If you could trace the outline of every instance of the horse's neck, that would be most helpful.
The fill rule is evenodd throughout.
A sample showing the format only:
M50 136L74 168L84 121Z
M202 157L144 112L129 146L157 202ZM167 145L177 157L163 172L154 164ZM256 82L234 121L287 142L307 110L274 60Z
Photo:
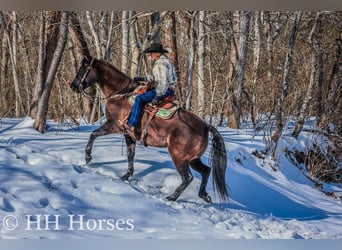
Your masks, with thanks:
M122 73L113 69L107 68L109 66L106 66L100 69L99 73L101 77L99 83L101 89L105 96L108 97L115 94L121 94L125 92L127 92L126 93L131 91L130 85L131 81L130 78L126 77L123 76Z

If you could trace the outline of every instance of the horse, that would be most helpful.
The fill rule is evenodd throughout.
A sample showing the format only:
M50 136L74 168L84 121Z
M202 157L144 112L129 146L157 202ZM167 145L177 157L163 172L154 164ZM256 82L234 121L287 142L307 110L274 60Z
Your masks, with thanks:
M227 154L223 138L215 127L207 124L192 112L179 108L171 119L166 120L156 116L149 120L150 113L144 111L141 121L141 127L145 126L148 121L149 123L145 140L145 146L151 146L164 148L167 147L173 162L181 178L181 183L172 194L165 198L170 201L176 201L193 179L190 167L202 176L198 196L208 203L212 203L212 199L206 190L207 184L211 171L214 191L223 202L228 200L228 195L227 186L225 178L227 161ZM139 84L122 72L109 62L90 57L84 57L74 79L69 85L74 92L86 94L84 90L89 87L97 83L103 93L106 104L105 110L106 122L91 133L87 144L85 148L85 159L87 165L92 159L92 149L94 142L97 137L114 133L118 134L123 133L125 138L127 153L128 167L127 172L120 178L124 181L129 181L134 172L134 159L137 140L140 140L142 135L136 133L134 137L124 132L122 121L130 115L131 105L128 100L128 96L132 95ZM210 154L209 167L202 162L200 158L204 153L208 147L209 131L212 135L212 144Z

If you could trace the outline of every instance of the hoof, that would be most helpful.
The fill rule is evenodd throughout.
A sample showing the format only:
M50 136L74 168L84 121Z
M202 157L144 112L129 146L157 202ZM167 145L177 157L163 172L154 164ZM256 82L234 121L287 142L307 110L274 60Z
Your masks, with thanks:
M175 195L171 195L165 198L169 201L176 201L178 197L173 196Z
M212 198L207 194L208 195L200 196L200 198L201 198L208 203L212 204Z
M92 159L92 156L90 155L86 155L85 160L87 165Z
M121 177L121 180L126 181L128 181L131 176L129 173L127 173Z

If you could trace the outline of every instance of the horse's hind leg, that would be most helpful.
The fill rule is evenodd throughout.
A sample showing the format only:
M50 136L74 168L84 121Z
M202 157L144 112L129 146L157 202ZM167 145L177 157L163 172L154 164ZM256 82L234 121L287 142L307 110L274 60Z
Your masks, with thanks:
M106 121L102 126L92 132L89 138L87 145L85 149L85 156L86 164L87 164L92 160L92 156L91 156L93 144L96 138L100 136L105 135L109 133L114 123L113 121Z
M192 168L201 174L202 180L200 185L199 194L198 192L199 197L206 201L206 202L211 203L212 201L211 197L208 194L206 190L206 188L207 184L211 169L209 167L202 163L202 161L198 158L191 161L190 164Z
M128 168L126 174L121 177L122 180L127 180L133 175L134 171L134 161L136 142L133 140L132 140L130 136L126 135L125 134L125 138L127 149L127 150Z
M174 201L178 199L178 198L183 192L193 179L193 177L191 173L187 164L179 165L175 163L178 171L179 172L181 176L182 182L178 188L174 191L175 192L166 198L166 199L170 201Z

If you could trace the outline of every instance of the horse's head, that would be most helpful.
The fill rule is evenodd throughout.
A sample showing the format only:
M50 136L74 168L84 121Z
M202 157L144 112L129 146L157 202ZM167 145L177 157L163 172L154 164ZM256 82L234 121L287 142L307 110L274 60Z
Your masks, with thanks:
M75 78L70 85L70 86L74 92L75 91L79 93L81 92L88 87L93 85L94 84L98 81L98 70L94 67L94 63L95 59L91 57L85 57L82 61L81 65L79 69Z

